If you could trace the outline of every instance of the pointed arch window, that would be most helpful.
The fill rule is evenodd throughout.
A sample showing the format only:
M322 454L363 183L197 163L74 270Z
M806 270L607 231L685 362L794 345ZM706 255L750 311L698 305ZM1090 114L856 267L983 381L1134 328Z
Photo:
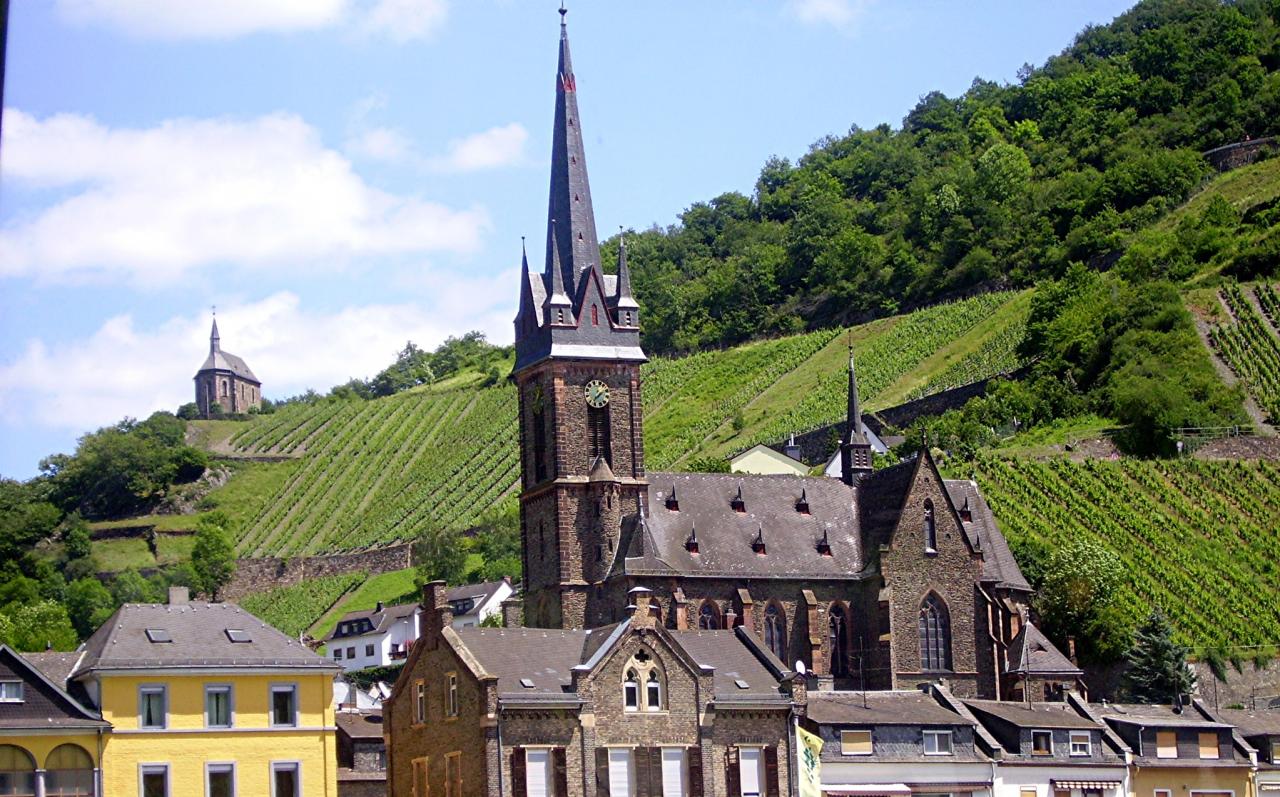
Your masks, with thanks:
M719 610L713 601L708 600L703 602L699 610L698 623L699 629L706 630L717 630L721 628L721 619Z
M837 603L832 605L829 612L829 637L831 657L830 671L833 676L846 677L849 673L849 636L848 617L843 606Z
M936 552L937 548L937 542L936 523L933 503L930 499L926 499L924 503L924 539L926 552Z
M588 407L588 417L590 453L593 460L598 457L603 458L612 468L611 443L611 428L609 406L599 407Z
M951 641L948 609L940 597L935 593L930 593L922 603L919 616L919 635L921 668L926 671L943 671L952 669L951 652Z
M598 326L599 324L598 305L593 304L591 309L591 313L592 321L593 326Z
M662 711L665 707L665 676L659 663L647 650L640 649L626 665L623 685L624 711L629 713Z
M786 643L787 639L785 614L781 606L776 602L772 602L765 608L764 631L766 646L784 665L787 661Z

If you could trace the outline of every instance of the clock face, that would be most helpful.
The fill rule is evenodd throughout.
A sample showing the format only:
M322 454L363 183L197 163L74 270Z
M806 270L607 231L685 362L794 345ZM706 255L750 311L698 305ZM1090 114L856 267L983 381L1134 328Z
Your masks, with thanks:
M584 393L586 401L590 407L601 408L607 405L609 401L609 389L607 385L599 380L592 380L585 385Z

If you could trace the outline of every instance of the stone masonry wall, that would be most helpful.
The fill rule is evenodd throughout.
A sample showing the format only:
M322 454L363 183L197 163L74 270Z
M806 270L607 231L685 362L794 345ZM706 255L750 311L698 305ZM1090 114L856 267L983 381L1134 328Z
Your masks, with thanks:
M403 543L395 545L354 552L328 555L285 558L270 557L238 559L235 576L219 593L220 599L234 601L248 594L296 584L307 579L361 572L373 575L404 569L411 566L412 543Z
M1226 145L1205 152L1204 156L1214 168L1220 171L1226 171L1253 163L1266 153L1276 148L1276 140L1273 136Z

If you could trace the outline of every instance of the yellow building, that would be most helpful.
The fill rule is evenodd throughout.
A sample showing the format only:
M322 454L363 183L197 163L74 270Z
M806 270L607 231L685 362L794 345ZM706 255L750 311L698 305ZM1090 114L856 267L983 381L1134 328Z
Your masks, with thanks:
M20 655L0 643L0 795L58 795L62 797L91 797L101 793L99 763L108 726L94 710L64 688L65 676L79 654L53 653Z
M103 735L100 770L101 794L152 797L203 795L210 797L336 797L336 732L331 690L340 668L233 604L190 603L184 589L174 589L167 604L125 604L82 647L68 678L69 690L81 690L111 729Z
M1180 709L1167 705L1115 704L1093 705L1094 711L1104 719L1134 753L1130 765L1131 797L1256 797L1253 776L1255 754L1230 724L1219 721L1197 700Z

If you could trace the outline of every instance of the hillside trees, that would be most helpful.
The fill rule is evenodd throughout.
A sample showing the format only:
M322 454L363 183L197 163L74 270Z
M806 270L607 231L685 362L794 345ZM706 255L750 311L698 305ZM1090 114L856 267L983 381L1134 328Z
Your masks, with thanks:
M1081 644L1080 653L1086 661L1115 661L1127 651L1129 630L1117 610L1118 589L1125 576L1120 559L1106 547L1096 542L1084 539L1074 541L1052 551L1040 577L1036 607L1045 631L1053 639L1063 642L1068 637L1076 637Z
M1140 703L1165 703L1178 701L1190 693L1195 684L1196 679L1186 660L1189 649L1173 639L1173 630L1166 616L1158 609L1153 609L1143 624L1135 631L1133 645L1127 656L1129 666L1124 675L1124 685L1130 699Z
M222 512L213 512L199 521L191 556L191 565L195 578L195 587L212 598L216 598L218 591L235 574L236 560L232 539L226 528L228 521Z

